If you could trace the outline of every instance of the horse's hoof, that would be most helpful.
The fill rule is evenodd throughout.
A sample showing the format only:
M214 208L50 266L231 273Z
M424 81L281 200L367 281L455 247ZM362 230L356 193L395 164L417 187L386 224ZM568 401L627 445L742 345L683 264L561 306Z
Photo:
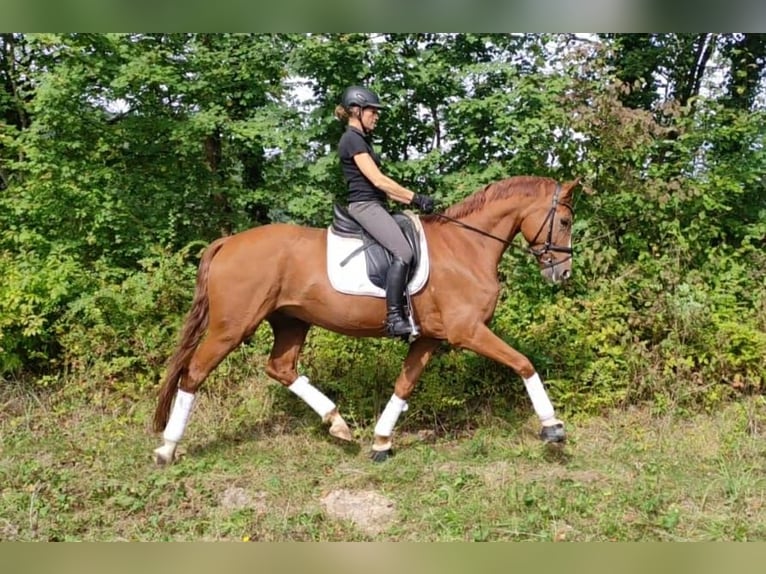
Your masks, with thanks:
M165 447L159 447L153 451L153 456L155 464L160 467L168 466L172 464L174 460L174 451L168 452Z
M373 462L378 463L384 462L393 456L394 454L392 449L385 450L381 450L379 451L373 450L371 454L371 458Z
M329 430L330 435L341 440L352 442L353 438L350 430L346 422L339 414L335 414L331 420L331 424Z
M344 423L339 425L332 425L329 430L330 435L341 440L352 442L353 440L350 430Z
M566 434L563 423L558 423L558 424L547 426L543 426L540 434L540 438L545 444L558 443L562 443L566 441Z
M161 467L169 466L172 462L163 456L155 452L153 455L153 459L156 466Z

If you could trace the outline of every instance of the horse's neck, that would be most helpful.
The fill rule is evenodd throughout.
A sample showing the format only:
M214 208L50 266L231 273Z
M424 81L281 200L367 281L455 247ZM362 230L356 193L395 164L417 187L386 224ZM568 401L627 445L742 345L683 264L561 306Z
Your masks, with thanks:
M521 229L521 224L526 206L522 203L508 199L498 200L491 205L464 217L462 221L466 224L481 230L493 237L481 236L481 250L491 256L492 264L496 267L508 246L506 242L511 242Z

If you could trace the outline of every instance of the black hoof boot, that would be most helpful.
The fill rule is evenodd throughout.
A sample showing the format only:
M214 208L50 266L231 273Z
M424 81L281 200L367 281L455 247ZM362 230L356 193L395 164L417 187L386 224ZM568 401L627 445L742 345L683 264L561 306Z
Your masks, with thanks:
M373 450L370 456L373 462L378 463L384 462L390 458L393 457L394 453L392 449L386 449L388 450L378 451Z
M562 443L566 441L566 433L564 429L564 425L561 423L549 426L543 426L540 434L540 438L545 444L558 443Z

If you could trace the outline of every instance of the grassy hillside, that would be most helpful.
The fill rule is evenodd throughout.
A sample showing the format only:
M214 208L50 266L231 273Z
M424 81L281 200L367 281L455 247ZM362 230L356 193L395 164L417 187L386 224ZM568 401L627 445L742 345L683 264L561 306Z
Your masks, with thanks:
M348 446L333 441L308 409L275 384L254 378L231 389L214 388L202 393L181 451L183 456L172 468L154 468L150 454L159 439L148 430L153 398L130 400L103 395L86 400L74 393L35 394L6 385L0 400L0 540L43 540L430 541L759 540L766 538L766 479L762 473L766 424L766 405L762 397L743 399L710 413L682 416L671 409L657 415L649 407L610 412L605 416L567 420L571 441L562 449L548 450L536 440L537 424L526 409L503 417L487 411L474 419L471 428L413 427L404 415L396 437L397 456L384 464L372 464L368 457L372 426L355 427L357 444Z

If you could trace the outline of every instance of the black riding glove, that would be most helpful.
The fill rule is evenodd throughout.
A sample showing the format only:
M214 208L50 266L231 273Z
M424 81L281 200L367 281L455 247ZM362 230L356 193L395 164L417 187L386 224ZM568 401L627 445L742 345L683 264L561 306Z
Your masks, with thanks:
M435 208L435 203L433 199L425 195L415 193L411 203L420 209L423 213L428 214L433 212Z

